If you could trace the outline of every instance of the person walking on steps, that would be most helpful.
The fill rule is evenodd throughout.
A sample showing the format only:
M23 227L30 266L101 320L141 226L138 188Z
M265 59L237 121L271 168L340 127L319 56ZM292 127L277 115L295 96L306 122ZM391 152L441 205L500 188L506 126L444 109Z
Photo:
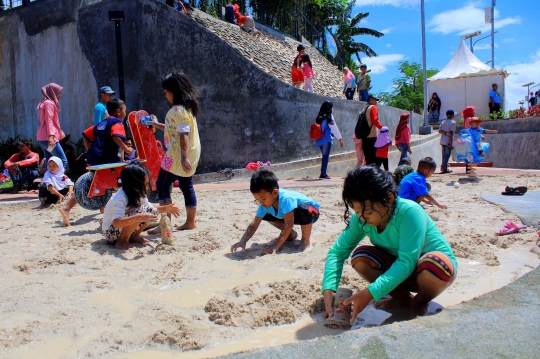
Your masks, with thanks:
M320 124L323 135L320 139L315 141L316 146L321 150L322 158L320 179L330 179L327 173L327 170L331 148L333 144L332 137L336 137L339 141L341 149L344 145L340 132L334 120L332 113L333 103L326 100L321 106L319 113L316 119L316 123Z
M357 85L359 96L359 100L368 102L369 90L371 87L371 80L370 75L366 72L368 67L364 64L362 64L360 68L361 72L361 73L358 77Z
M367 138L362 138L362 143L364 154L366 161L366 165L371 165L376 163L376 150L374 146L378 135L378 130L383 127L379 120L377 105L378 98L371 95L367 96L368 107L366 110L366 117L368 125L370 128L370 132Z

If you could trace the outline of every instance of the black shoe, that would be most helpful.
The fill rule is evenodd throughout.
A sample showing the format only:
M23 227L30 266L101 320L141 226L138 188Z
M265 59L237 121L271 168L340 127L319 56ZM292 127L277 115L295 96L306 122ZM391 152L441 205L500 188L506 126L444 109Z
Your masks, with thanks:
M323 175L325 176L321 175L320 175L319 179L330 179L332 178L327 175Z

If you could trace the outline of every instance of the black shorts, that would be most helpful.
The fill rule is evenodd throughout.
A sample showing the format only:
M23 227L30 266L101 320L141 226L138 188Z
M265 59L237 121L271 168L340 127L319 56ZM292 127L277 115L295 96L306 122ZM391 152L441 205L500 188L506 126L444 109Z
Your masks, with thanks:
M300 205L293 210L294 216L294 225L306 225L315 223L318 219L320 213L318 209L306 203ZM266 214L263 218L264 221L275 222L284 222L284 219L280 219L272 215Z

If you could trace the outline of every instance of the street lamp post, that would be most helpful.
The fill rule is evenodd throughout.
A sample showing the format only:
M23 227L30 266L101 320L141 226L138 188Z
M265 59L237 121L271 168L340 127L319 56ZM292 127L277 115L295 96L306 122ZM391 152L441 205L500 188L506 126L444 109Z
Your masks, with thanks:
M481 31L477 31L473 33L471 33L462 37L462 41L463 40L469 39L470 41L470 49L473 54L473 46L474 46L472 42L472 38L481 34Z
M494 12L495 0L492 0L491 13L491 59L492 57L491 65L493 69L495 68L494 61L494 16Z
M487 36L486 36L475 41L471 46L471 52L473 52L473 48L475 44L479 41L487 38L493 35L491 35L491 34ZM489 62L485 62L487 63L491 62L491 60L487 61ZM494 34L499 32L497 31L495 31Z
M120 27L120 21L124 21L124 11L109 11L109 20L115 22L116 41L117 53L118 81L119 79L119 96L121 100L125 102L125 96L124 75L123 62L122 43Z

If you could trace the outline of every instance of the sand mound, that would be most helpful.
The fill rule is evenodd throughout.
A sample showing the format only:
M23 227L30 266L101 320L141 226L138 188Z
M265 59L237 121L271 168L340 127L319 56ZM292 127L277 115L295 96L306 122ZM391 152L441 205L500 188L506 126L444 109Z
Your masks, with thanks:
M214 297L210 299L205 307L205 311L209 313L208 318L217 324L226 326L247 327L259 327L294 323L301 316L307 313L314 314L325 309L321 300L319 280L308 283L302 280L288 280L279 282L272 282L262 288L257 284L235 287L232 292L239 298L234 301L224 298Z

